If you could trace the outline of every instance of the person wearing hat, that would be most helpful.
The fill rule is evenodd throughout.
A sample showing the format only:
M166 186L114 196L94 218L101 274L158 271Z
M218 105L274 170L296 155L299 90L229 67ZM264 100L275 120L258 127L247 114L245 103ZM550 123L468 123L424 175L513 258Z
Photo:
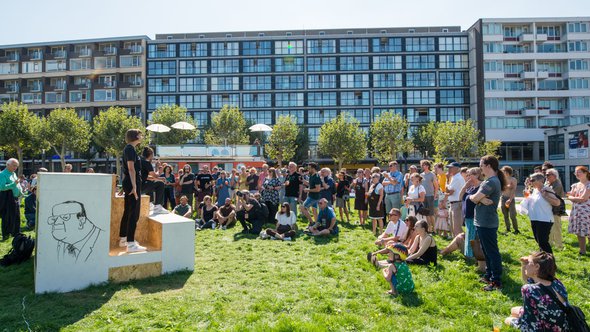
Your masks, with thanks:
M449 215L451 223L451 227L453 234L453 238L463 232L462 228L463 222L462 201L459 195L460 195L461 190L465 184L465 180L461 175L461 164L457 162L453 162L445 166L448 168L449 172L450 181L446 188L445 198L449 203L450 207L449 211Z
M390 262L389 266L383 269L383 275L390 285L390 290L386 293L395 297L399 293L411 293L414 289L414 284L411 273L408 266L405 261L408 256L408 250L402 243L391 243L386 247L389 257L388 262Z

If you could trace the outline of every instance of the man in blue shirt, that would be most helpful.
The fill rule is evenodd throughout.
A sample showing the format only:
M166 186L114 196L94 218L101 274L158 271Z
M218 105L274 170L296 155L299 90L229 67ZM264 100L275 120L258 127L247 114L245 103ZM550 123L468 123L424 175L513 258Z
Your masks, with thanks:
M384 191L386 195L384 200L385 202L385 211L391 211L392 208L401 209L401 199L403 191L403 177L402 173L398 169L398 163L395 161L391 161L389 164L389 170L384 173L384 179L382 183L384 187Z
M16 236L20 231L20 211L18 198L22 194L18 184L19 180L15 172L18 168L19 164L18 160L11 158L6 163L6 167L0 174L0 214L2 217L2 239L7 240L10 235Z
M328 202L325 198L321 198L318 204L319 206L318 216L315 224L309 227L309 233L314 236L322 236L337 235L339 231L337 224L336 217L335 213L332 208L328 206Z

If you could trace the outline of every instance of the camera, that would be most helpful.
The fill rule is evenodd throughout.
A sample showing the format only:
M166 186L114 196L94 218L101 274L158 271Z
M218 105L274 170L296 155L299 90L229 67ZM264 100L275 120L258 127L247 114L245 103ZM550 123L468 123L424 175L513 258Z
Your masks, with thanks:
M236 193L237 197L243 197L244 194L240 191L237 191Z

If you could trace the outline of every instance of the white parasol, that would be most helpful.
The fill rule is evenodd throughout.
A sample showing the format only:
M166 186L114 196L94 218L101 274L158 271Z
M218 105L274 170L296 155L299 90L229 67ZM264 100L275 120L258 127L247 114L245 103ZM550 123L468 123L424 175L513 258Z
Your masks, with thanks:
M152 124L145 128L149 131L155 132L158 133L162 133L169 132L171 129L168 127L162 124Z
M265 124L255 124L248 128L253 132L268 132L272 131L272 128L269 126Z
M194 130L195 128L196 127L187 122L182 121L180 122L174 123L171 127L176 129L185 130Z

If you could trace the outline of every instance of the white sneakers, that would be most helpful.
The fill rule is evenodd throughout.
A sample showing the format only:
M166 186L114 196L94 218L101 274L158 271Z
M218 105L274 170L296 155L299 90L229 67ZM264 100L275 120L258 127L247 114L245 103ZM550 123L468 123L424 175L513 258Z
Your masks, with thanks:
M157 205L153 205L151 202L150 205L150 213L148 214L152 215L168 213L168 210L167 210L159 204Z
M128 242L127 245L127 253L140 252L146 251L147 249L146 247L139 245L140 244L136 241L132 241L134 242Z
M127 238L125 237L121 237L119 243L119 247L127 247Z

